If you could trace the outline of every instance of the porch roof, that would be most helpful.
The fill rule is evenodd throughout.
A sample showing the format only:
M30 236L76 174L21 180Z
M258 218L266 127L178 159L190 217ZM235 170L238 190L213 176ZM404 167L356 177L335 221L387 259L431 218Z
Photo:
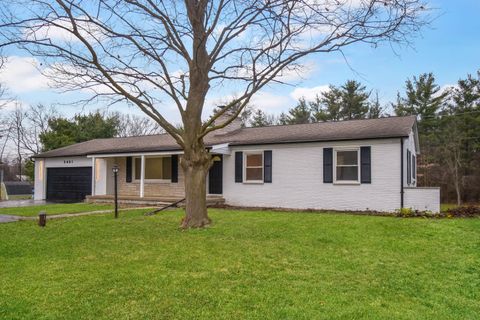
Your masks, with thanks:
M221 134L212 133L205 138L206 147L227 143L231 146L240 145L253 145L329 141L375 139L402 137L407 137L416 123L415 115L407 117L391 117L376 119L355 120L335 122L325 122L306 124L259 127L255 128L244 128ZM45 152L34 156L40 158L82 156L106 154L139 153L177 151L181 151L175 140L168 134L92 140Z

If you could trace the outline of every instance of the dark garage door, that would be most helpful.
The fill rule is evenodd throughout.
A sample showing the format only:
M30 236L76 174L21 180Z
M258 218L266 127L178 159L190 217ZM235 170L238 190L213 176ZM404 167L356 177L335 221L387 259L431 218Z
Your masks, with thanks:
M78 167L74 168L47 168L47 200L56 201L71 201L71 202L84 200L87 195L91 195L92 183L92 171L91 167Z

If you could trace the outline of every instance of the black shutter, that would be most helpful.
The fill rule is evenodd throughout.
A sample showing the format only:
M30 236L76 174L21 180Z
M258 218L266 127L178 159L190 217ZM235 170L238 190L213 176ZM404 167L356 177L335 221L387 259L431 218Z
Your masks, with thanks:
M412 155L412 175L413 179L417 180L416 179L416 156Z
M371 183L371 147L367 146L365 147L361 147L361 161L360 159L361 165L361 183Z
M410 184L411 182L411 154L409 150L407 150L407 184Z
M331 148L323 148L323 182L326 183L333 183L333 149Z
M177 183L178 181L178 155L172 155L171 158L171 182L173 183Z
M132 181L132 157L127 157L126 160L126 181L127 183L131 183Z
M240 152L235 152L235 181L236 183L240 183L243 182L243 152L239 151Z
M271 183L272 181L272 151L270 150L265 150L264 153L264 182L267 183Z

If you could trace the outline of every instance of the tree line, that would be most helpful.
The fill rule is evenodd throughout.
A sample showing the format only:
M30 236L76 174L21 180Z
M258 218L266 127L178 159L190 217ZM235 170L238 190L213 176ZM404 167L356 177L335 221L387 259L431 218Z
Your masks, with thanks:
M3 111L0 117L1 121L0 128L0 160L3 164L6 180L22 179L23 175L33 180L34 172L34 165L30 157L35 154L94 139L146 135L164 133L163 129L155 122L147 117L117 112L103 112L99 110L84 114L79 114L69 117L62 115L52 106L46 106L41 104L25 107L18 103L11 111Z
M366 86L355 80L350 80L339 86L330 85L328 90L319 94L311 102L302 97L293 108L277 116L255 108L247 109L242 116L245 125L255 127L274 125L300 124L327 121L337 121L397 116L416 115L418 120L418 128L421 151L418 168L418 186L441 186L442 202L479 202L480 195L480 70L474 75L468 75L451 87L443 88L437 84L433 73L425 73L406 80L404 93L398 92L395 101L382 105L379 100L378 93L367 90Z

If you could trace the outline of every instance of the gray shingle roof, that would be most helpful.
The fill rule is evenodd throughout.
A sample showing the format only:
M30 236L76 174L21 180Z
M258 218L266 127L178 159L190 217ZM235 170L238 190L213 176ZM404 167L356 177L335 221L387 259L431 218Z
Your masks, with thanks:
M409 135L416 121L415 115L406 117L392 117L376 119L355 120L335 122L322 122L318 123L250 128L244 128L224 134L211 134L206 137L205 142L207 146L224 143L232 145L245 145L291 143L321 141L328 141L351 140L384 138L405 137ZM181 150L173 138L167 134L156 135L92 140L45 152L34 156L40 158L72 156L81 156L97 154L146 152Z

